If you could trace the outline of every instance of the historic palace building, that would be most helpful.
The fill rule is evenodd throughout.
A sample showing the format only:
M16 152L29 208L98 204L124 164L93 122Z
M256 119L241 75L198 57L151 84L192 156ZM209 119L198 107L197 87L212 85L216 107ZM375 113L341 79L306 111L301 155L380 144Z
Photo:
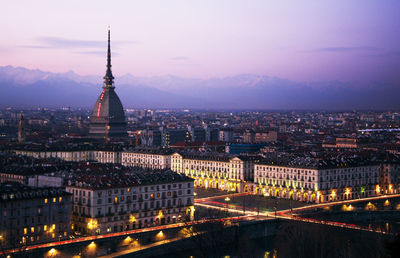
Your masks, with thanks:
M124 151L121 153L122 159L122 165L127 166L140 167L144 168L159 169L166 169L171 167L171 157L172 151L167 149L158 149L140 148L136 148L128 151Z
M236 157L231 155L214 153L212 154L185 154L175 153L171 155L171 170L182 173L194 179L195 179L195 187L215 188L228 191L241 192L252 192L252 187L254 168L254 161L249 157Z
M367 197L383 194L389 194L396 193L398 189L389 182L395 181L388 176L384 179L385 170L392 168L391 175L395 175L399 174L399 166L382 165L376 162L368 161L360 161L359 159L312 161L313 160L303 161L298 160L286 162L282 161L278 163L270 160L261 160L255 164L254 171L255 193L267 196L273 196L302 201L319 203L339 200L343 200ZM382 186L386 186L384 190Z
M356 157L346 156L339 153L333 153L332 156L316 158L309 155L290 155L284 154L273 158L272 153L269 157L253 156L237 156L224 153L174 152L169 149L144 149L137 148L130 150L110 150L59 152L33 152L28 150L16 151L17 154L43 158L58 157L67 160L94 160L100 163L113 163L131 167L138 167L148 169L169 169L193 178L196 187L215 188L226 191L241 192L250 192L255 194L285 198L317 203L366 197L385 194L392 194L400 192L400 162L394 158L378 158L373 155L366 157ZM21 182L28 178L17 174L3 173L0 171L1 178Z
M72 224L73 230L89 235L102 234L113 232L119 232L132 229L162 225L184 221L193 220L194 216L194 196L193 179L186 176L178 174L169 170L153 170L135 169L125 173L102 174L97 171L93 173L74 173L72 178L69 179L66 190L73 195Z
M120 100L115 91L114 78L111 69L111 60L110 37L110 31L108 31L108 41L107 64L107 69L104 78L104 83L103 90L96 102L91 117L89 135L94 138L105 138L105 139L126 137L127 135L126 123L124 110Z

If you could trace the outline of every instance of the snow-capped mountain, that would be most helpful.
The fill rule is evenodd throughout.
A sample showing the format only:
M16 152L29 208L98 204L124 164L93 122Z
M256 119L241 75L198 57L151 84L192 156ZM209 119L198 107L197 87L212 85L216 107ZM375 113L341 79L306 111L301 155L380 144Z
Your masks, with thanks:
M125 107L142 108L197 108L220 109L396 109L400 108L400 103L397 98L400 94L400 85L394 85L376 82L367 84L345 83L338 81L305 83L261 75L245 74L222 78L199 79L195 78L185 78L171 75L150 77L138 77L130 74L122 75L116 74L115 84L117 92ZM20 67L2 66L0 70L0 106L59 106L63 105L87 107L91 107L100 93L103 79L100 75L82 76L72 71L64 73L54 73L37 70L32 70Z

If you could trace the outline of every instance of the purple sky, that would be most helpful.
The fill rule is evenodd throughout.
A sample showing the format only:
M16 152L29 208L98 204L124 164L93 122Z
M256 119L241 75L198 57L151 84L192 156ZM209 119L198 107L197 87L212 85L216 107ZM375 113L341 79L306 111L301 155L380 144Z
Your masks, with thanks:
M111 26L113 58L113 71L116 76L128 73L138 76L149 76L171 74L180 76L205 78L250 73L274 76L301 81L337 80L344 81L364 81L375 80L400 83L400 0L371 0L277 1L258 0L244 1L223 0L181 1L168 0L152 1L55 1L27 0L23 1L6 1L2 4L0 52L0 65L20 66L54 72L64 72L71 70L80 74L104 74L106 61L106 44L107 26Z

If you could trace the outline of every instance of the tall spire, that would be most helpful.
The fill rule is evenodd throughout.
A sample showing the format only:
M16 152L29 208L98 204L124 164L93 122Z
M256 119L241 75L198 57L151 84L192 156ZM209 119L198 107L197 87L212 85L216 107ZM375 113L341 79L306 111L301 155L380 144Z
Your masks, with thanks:
M107 61L107 68L106 73L104 77L104 84L103 88L110 88L110 87L114 88L113 84L113 80L114 78L112 74L111 67L111 55L110 38L110 27L108 30L108 44Z

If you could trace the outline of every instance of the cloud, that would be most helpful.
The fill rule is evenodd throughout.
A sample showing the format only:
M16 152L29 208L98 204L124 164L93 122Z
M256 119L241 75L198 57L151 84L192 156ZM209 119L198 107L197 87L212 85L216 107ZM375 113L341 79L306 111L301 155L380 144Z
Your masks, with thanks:
M376 51L380 49L373 47L361 46L359 47L334 47L318 48L311 51L312 52L347 52L364 51Z
M52 48L56 49L63 48L105 48L107 41L85 40L68 39L64 38L54 37L40 37L35 40L39 43L36 45L25 45L19 47L30 48ZM127 44L140 44L140 41L113 41L111 45L116 46Z
M175 65L182 66L191 67L196 66L200 66L200 64L196 63L178 63Z
M48 46L38 45L21 45L18 47L23 48L27 48L42 49L47 49L52 48Z
M91 55L106 56L106 50L102 51L78 51L74 53L86 55ZM112 56L117 56L120 54L114 51L112 52Z
M182 56L175 56L177 57L172 57L171 60L179 61L188 60L190 59L190 57Z

